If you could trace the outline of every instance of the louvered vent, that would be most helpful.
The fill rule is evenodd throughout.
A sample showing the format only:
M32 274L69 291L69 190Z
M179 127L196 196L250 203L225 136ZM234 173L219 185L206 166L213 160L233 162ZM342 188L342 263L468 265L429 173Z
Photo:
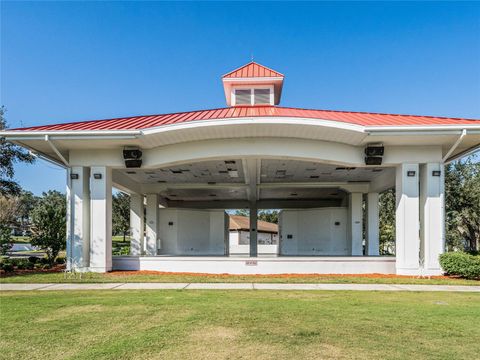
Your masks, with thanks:
M270 89L254 89L254 104L270 104Z
M247 90L236 90L235 93L236 98L235 100L235 104L238 105L250 105L251 103L251 90L249 89Z

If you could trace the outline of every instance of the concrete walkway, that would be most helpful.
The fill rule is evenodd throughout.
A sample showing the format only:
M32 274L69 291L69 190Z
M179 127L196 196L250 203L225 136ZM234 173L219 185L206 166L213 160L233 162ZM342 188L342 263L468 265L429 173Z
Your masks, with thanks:
M343 290L366 291L436 291L459 292L480 292L480 286L435 285L408 285L386 284L283 284L261 283L67 283L45 284L0 284L0 291L12 291L27 290L50 291L57 290L61 291L68 290L160 290L173 289L202 290L206 289L211 290Z

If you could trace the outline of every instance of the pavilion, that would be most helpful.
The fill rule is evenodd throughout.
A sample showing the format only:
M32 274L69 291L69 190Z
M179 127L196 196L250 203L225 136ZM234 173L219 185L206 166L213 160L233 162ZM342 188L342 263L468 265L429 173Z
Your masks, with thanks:
M441 275L438 257L444 250L444 164L480 148L480 120L279 107L285 75L257 63L251 62L224 75L222 79L227 108L57 124L5 130L0 135L42 157L67 168L67 267L80 271L108 272L113 269L245 274L304 273L393 273L407 275ZM131 254L127 256L112 256L112 187L131 195ZM392 188L396 191L396 227L395 256L379 256L379 193ZM278 253L274 256L262 256L258 253L257 232L257 209L280 209ZM249 254L240 256L229 255L229 234L227 209L250 209Z

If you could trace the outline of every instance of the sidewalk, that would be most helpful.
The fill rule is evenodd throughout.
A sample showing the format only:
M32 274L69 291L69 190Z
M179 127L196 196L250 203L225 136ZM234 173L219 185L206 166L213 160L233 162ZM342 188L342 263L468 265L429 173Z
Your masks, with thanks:
M0 284L0 291L39 290L37 291L70 290L164 290L168 289L189 290L341 290L364 291L435 291L458 292L480 292L480 286L435 285L413 285L379 284L286 284L252 283L67 283L45 284L8 284Z

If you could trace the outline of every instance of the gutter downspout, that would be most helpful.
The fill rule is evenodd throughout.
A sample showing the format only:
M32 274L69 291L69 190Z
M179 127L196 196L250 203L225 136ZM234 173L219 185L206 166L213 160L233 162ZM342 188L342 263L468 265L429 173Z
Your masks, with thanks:
M452 146L443 158L442 161L443 162L445 163L446 161L456 148L459 146L463 139L467 134L467 130L465 129L463 129L461 134L457 140Z
M48 142L48 143L52 149L61 160L67 167L71 167L70 166L68 162L51 140L50 141L49 135L45 135L45 141Z

